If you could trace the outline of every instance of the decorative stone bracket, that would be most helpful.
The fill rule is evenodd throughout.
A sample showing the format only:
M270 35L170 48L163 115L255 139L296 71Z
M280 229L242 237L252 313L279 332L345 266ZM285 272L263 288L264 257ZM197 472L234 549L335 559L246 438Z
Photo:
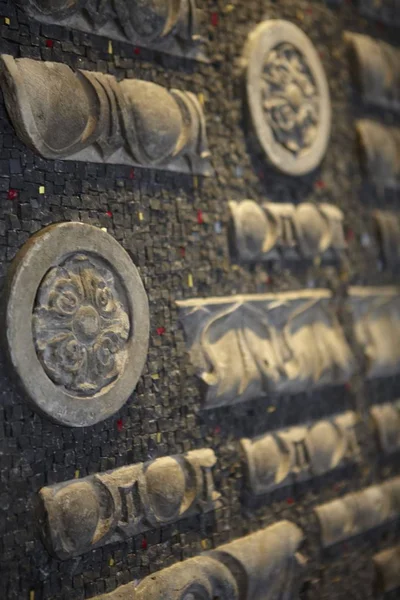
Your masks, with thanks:
M389 455L394 453L400 451L400 399L392 403L385 403L373 406L370 410L370 414L373 426L376 432L380 449L384 454Z
M357 415L350 411L339 415L304 426L295 426L288 429L282 429L254 439L242 439L241 443L245 459L249 488L251 493L255 495L261 495L297 482L305 481L313 477L322 475L347 464L356 462L361 458L356 436Z
M388 127L369 119L363 119L356 122L361 165L364 172L379 191L388 188L398 189L400 185L400 128L396 127Z
M390 592L400 587L400 545L380 552L374 555L373 561L375 572L375 585L378 593L385 594Z
M380 247L381 255L385 267L390 268L395 268L400 266L400 214L394 212L378 210L374 210L372 214L375 225L377 236L377 240Z
M98 596L91 600L275 600L281 598L299 599L299 595L305 559L298 551L303 539L303 531L292 523L287 521L280 521L274 525L193 558L186 560L147 577L137 585L133 582L118 588L109 594Z
M39 494L41 510L41 527L43 540L51 553L62 559L73 557L110 543L124 540L152 528L158 528L202 512L209 512L219 507L219 495L214 488L212 469L216 462L214 452L210 449L202 449L171 457L160 458L150 462L123 467L110 471L42 488Z
M0 85L3 91L7 110L19 138L28 146L44 158L131 165L204 175L211 175L213 171L210 163L204 116L201 105L195 95L187 91L168 90L152 82L130 79L119 81L113 76L101 73L79 70L75 72L65 64L50 62L41 62L26 58L16 59L7 55L0 55Z

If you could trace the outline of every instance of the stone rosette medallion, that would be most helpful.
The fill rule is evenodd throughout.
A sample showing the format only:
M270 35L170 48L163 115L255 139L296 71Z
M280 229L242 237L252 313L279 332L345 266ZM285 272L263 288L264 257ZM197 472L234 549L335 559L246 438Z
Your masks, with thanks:
M125 402L134 389L143 368L147 353L149 329L149 317L147 297L138 272L125 250L107 233L95 227L80 223L62 223L45 228L31 238L17 255L11 267L6 288L5 330L8 353L12 364L35 407L47 416L59 423L77 427L91 425L105 419L116 412Z
M324 70L316 50L307 35L295 25L287 21L279 20L268 20L261 23L250 33L243 56L243 64L245 71L246 97L250 125L269 163L287 175L299 176L305 174L316 168L324 157L330 137L331 119L331 108L328 84Z

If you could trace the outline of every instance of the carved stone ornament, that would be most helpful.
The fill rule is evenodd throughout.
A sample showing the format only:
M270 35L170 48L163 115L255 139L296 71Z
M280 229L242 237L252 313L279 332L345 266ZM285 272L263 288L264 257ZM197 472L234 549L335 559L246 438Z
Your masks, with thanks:
M241 202L229 202L232 218L230 230L230 244L234 257L243 263L286 259L291 260L320 258L326 260L336 260L343 255L347 247L343 226L343 214L341 210L333 205L324 203L318 204L302 203L297 206L287 203L280 204L271 202L267 202L260 205L251 200L245 200Z
M297 551L304 540L304 534L296 525L287 521L280 521L274 525L200 555L177 564L148 576L137 585L133 582L118 588L109 594L98 596L94 600L256 600L298 599L305 562L305 558Z
M304 32L291 22L280 20L267 20L258 25L249 35L243 56L248 116L252 130L269 163L279 170L289 175L298 176L309 172L318 166L325 154L329 140L331 123L331 110L329 90L325 73L317 52L311 41Z
M180 318L184 329L191 360L199 376L206 386L206 408L236 403L274 393L291 394L314 389L321 386L343 384L353 375L354 359L338 320L331 305L331 296L329 290L308 290L298 292L187 300L179 302Z
M400 112L400 49L365 35L346 32L345 37L349 47L350 60L353 77L365 104L378 106Z
M258 495L266 494L278 488L319 476L359 460L359 449L356 436L356 427L358 419L354 412L350 411L324 420L318 421L306 426L297 426L276 431L254 439L241 439L241 445L244 453L249 489L251 494Z
M381 22L387 25L396 27L400 26L400 0L358 0L358 2L361 14L368 18Z
M376 589L378 593L384 594L400 588L400 544L399 546L393 547L374 555L373 560L375 571L375 579Z
M349 295L354 318L355 335L359 344L363 349L366 361L367 378L385 377L397 375L400 371L400 288L392 287L352 287Z
M143 369L147 354L149 330L149 317L147 297L137 270L127 253L114 238L100 229L81 223L62 223L45 228L31 238L20 250L11 266L6 286L5 339L10 361L35 408L58 423L78 427L91 425L107 418L121 408L133 391Z
M371 486L359 492L353 493L319 506L314 510L320 523L322 543L323 547L328 547L345 540L367 532L372 529L400 518L400 476L389 480L380 485Z
M372 421L377 437L380 449L383 453L388 455L400 451L400 399L392 403L386 403L373 406L370 411Z
M205 41L199 34L199 28L202 12L196 8L196 0L18 0L19 5L32 17L43 23L59 25L121 41L171 54L201 61L207 61L204 51Z
M73 557L110 543L122 541L150 529L157 528L203 512L210 512L219 506L219 495L214 488L212 469L216 462L214 452L210 449L200 449L176 456L160 458L150 462L127 466L103 473L42 488L39 494L40 500L42 537L50 552L62 560Z
M134 165L202 175L211 175L213 171L210 164L203 111L197 98L193 93L176 90L168 90L154 83L135 79L125 79L118 82L115 77L101 73L79 70L75 72L65 64L50 62L41 62L30 59L16 59L7 55L0 55L0 85L3 91L7 110L18 136L25 144L45 158L104 163Z
M372 214L374 220L378 243L380 247L381 258L385 266L389 268L395 268L400 266L400 213L379 210L375 210Z
M397 189L400 185L400 128L392 127L388 127L369 119L364 119L357 121L356 126L360 154L361 166L366 176L375 184L378 189L391 188Z

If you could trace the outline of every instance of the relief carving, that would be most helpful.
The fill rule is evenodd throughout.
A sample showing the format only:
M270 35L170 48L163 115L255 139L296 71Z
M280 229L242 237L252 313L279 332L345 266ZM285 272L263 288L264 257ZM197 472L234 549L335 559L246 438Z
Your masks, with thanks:
M331 294L326 290L309 290L300 292L188 300L179 302L180 317L184 330L191 360L196 369L197 374L206 386L206 408L235 403L274 393L296 393L328 385L335 385L347 382L353 373L354 359L331 303Z
M196 0L19 0L20 6L33 18L43 23L55 24L90 33L179 56L201 61L207 61L204 51L206 41L199 34L202 11L196 8Z
M354 33L346 33L345 38L349 46L351 67L354 80L364 103L400 112L400 70L399 66L400 56L400 50L380 40L375 39L368 36Z
M101 546L126 539L152 528L156 528L202 512L210 512L219 506L219 495L214 489L212 468L217 460L212 449L202 449L171 457L160 458L150 462L127 466L103 473L99 473L79 480L73 480L41 489L39 495L41 507L41 527L43 539L50 552L61 559L77 556Z
M299 594L305 562L304 556L298 551L304 537L303 532L295 525L287 521L280 521L274 525L195 557L181 562L145 578L137 585L133 582L118 588L109 594L98 596L91 600L253 600L299 599Z
M370 411L372 421L378 440L381 451L385 454L391 454L400 451L400 399L392 403L386 403L373 406Z
M286 429L278 430L266 435L253 439L242 439L241 444L245 458L247 475L250 492L255 495L262 495L281 487L322 475L347 464L357 462L359 458L359 449L356 436L356 429L358 418L354 412L349 411L342 414L304 426L297 426Z
M376 210L372 214L376 229L378 243L380 247L380 252L383 263L387 268L394 268L400 266L400 214L388 211Z
M400 515L400 476L389 480L381 484L369 487L359 492L349 494L341 498L319 506L315 510L321 529L321 540L324 547L328 547L345 540L361 534L397 519Z
M354 320L354 326L356 338L359 344L363 349L366 362L366 372L367 378L385 377L394 376L400 372L400 289L393 287L374 288L370 287L352 287L349 294Z
M375 579L376 591L381 594L384 594L395 590L400 587L400 545L380 552L374 555L373 560L375 572Z
M316 50L306 34L291 22L280 20L267 20L258 25L249 35L242 59L245 78L247 107L251 128L269 163L284 173L291 175L302 175L316 168L325 154L330 134L331 111L329 90L324 70Z
M344 234L342 211L333 205L322 203L318 205L310 203L302 203L297 206L287 203L280 204L271 202L264 202L261 206L250 200L239 202L229 201L232 218L231 235L230 244L234 255L241 263L287 259L292 260L320 258L324 260L336 260L344 255L347 245Z
M90 162L133 165L203 175L212 175L203 111L197 97L192 93L172 89L168 90L152 82L130 79L119 81L111 75L80 70L74 71L67 65L2 55L0 61L0 84L2 88L8 113L18 136L27 146L47 159L63 159Z
M400 128L394 127L388 127L369 119L358 120L356 124L360 154L361 166L366 176L375 184L378 189L391 188L397 189L400 184Z
M400 0L358 0L358 2L361 14L368 18L381 22L390 26L400 26Z

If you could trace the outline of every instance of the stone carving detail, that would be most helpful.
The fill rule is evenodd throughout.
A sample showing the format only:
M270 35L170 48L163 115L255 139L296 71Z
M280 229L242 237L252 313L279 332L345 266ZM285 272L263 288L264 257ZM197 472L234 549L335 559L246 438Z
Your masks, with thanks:
M118 82L114 76L80 70L75 72L64 64L13 58L2 54L0 61L0 84L2 88L8 113L19 137L25 144L45 158L52 159L60 158L79 161L133 165L206 175L212 174L205 128L205 121L201 105L194 94L177 90L168 90L151 82L132 79L125 79Z
M267 202L260 205L250 199L240 202L229 202L232 218L230 246L234 255L241 262L251 262L287 259L291 260L320 258L326 260L336 260L344 255L347 245L344 234L342 211L333 205L322 203L318 205L310 203L303 203L296 206L292 204Z
M147 354L149 321L147 297L139 275L128 254L112 237L100 229L80 223L62 223L44 229L30 239L17 255L11 268L6 288L7 304L4 327L9 358L35 408L59 423L72 426L88 426L115 414L132 393L141 374Z
M392 403L386 403L373 406L370 411L372 422L376 432L381 451L385 454L391 454L400 451L400 399Z
M378 594L379 593L388 593L400 587L400 544L399 546L393 547L374 555L373 560L375 571L375 581Z
M270 164L288 175L302 175L316 168L325 154L330 134L331 111L329 90L325 74L317 52L310 40L298 27L288 21L276 20L267 20L258 25L250 34L243 55L243 65L245 77L248 115L252 129Z
M393 268L400 266L400 215L389 211L375 210L372 215L376 226L376 231L382 259L386 267Z
M364 351L366 362L367 378L394 376L400 372L400 347L399 343L400 329L400 289L393 287L372 288L352 287L350 291L350 300L354 318L356 339Z
M217 460L212 449L202 449L171 457L160 458L150 462L127 466L81 479L42 488L39 494L41 506L41 526L43 539L51 553L62 559L80 555L95 548L126 539L152 528L156 528L202 512L210 512L219 506L219 495L214 489L212 468Z
M319 506L315 510L321 529L321 535L323 547L328 547L337 543L366 532L374 528L390 522L400 517L400 476L387 481L380 485L371 486L359 492L349 494L341 498Z
M276 431L254 439L242 439L241 443L245 458L249 487L252 494L259 495L268 493L278 488L325 474L350 462L355 462L359 460L359 449L356 436L356 427L358 420L354 412L349 411L331 418L303 426L297 426Z
M203 13L196 8L195 0L104 0L100 2L96 0L18 0L20 4L30 16L44 23L56 24L117 40L201 61L206 61L204 50L205 41L199 34L199 22Z
M181 320L185 333L190 356L198 375L207 387L206 407L231 404L272 393L295 393L326 385L340 384L348 381L353 371L354 360L332 306L330 293L326 290L309 290L301 292L199 299L178 302Z
M360 156L362 168L369 179L375 184L378 189L391 188L398 188L400 184L400 128L392 127L388 127L374 121L367 119L357 121L356 127L360 151Z
M361 14L362 14L368 18L384 23L391 26L400 26L400 0L358 0Z
M174 600L240 600L255 600L298 599L305 562L305 558L298 551L304 537L303 532L295 525L287 521L280 521L274 525L205 553L172 566L145 578L137 585L133 582L118 588L112 593L96 597L99 600Z
M350 52L350 60L354 79L365 104L376 105L386 109L391 109L395 111L400 111L400 70L399 66L400 56L400 50L384 42L365 35L346 32L345 37L348 43Z

